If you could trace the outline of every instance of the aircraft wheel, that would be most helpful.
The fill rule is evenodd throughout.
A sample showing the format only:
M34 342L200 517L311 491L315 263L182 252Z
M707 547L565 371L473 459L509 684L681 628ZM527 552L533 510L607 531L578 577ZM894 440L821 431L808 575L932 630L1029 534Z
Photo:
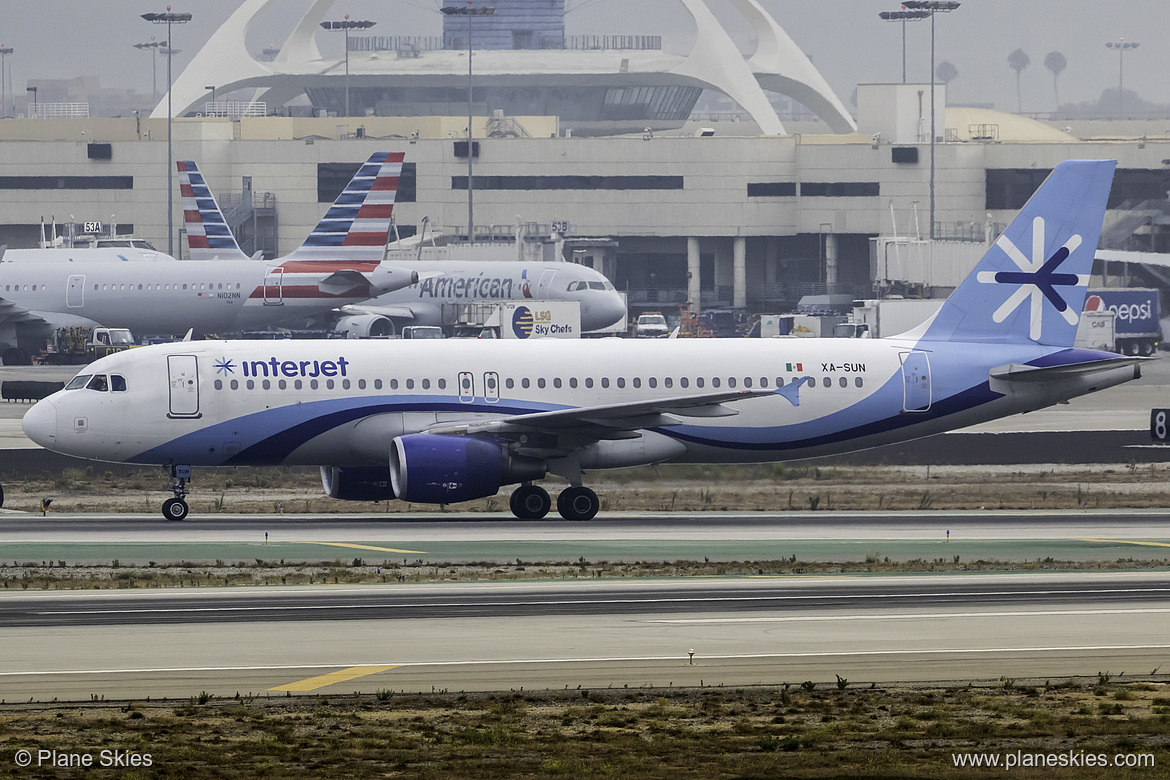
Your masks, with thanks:
M595 491L583 486L566 488L558 497L557 506L558 512L564 519L574 521L587 521L593 519L599 511L600 503Z
M4 499L4 491L2 485L0 485L0 507L4 506L3 505Z
M165 519L173 521L182 521L187 517L189 510L187 503L183 499L172 498L165 501L162 506L162 512Z
M512 512L518 519L531 520L538 520L546 516L551 507L551 499L547 491L537 485L521 485L512 492L510 499L510 508Z

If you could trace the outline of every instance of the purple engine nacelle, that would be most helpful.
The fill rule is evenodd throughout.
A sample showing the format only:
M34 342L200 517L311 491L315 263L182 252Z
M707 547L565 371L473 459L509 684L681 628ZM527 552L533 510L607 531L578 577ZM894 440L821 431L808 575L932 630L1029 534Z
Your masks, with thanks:
M390 480L395 496L401 500L419 503L455 503L496 495L502 485L543 478L545 471L544 462L535 459L512 456L497 442L461 436L420 433L395 437L390 452Z

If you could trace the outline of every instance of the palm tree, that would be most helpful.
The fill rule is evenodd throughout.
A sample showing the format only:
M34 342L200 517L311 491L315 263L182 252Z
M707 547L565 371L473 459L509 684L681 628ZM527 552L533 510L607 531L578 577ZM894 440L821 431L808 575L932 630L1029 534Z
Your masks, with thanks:
M941 61L936 68L936 74L938 79L948 85L953 80L960 74L957 69L950 61Z
M1060 52L1054 51L1047 54L1044 61L1045 67L1053 73L1053 84L1056 107L1059 108L1058 78L1061 72L1066 68L1067 64L1066 57Z
M1017 49L1008 56L1008 61L1011 68L1016 71L1017 77L1017 113L1022 113L1022 100L1020 86L1020 76L1022 72L1030 63L1030 57L1021 49Z

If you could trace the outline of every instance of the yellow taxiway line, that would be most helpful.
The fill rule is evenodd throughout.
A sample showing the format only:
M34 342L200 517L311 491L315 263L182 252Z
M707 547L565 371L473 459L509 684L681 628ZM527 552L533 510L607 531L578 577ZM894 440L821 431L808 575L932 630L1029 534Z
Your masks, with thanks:
M292 543L301 544L308 544L346 548L405 554L426 554L425 551L409 550L348 543L311 542L307 541L298 541Z
M1149 542L1109 539L1081 539L1081 541L1101 543L1126 544L1141 546L1147 546L1170 547L1170 543Z
M400 665L374 665L372 666L357 666L270 688L269 691L311 691L327 686L348 681L396 668Z

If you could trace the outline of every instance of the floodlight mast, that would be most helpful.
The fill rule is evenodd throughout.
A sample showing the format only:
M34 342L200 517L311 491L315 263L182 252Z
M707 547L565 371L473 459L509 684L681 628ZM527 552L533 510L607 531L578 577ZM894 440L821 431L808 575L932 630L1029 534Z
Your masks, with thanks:
M473 108L472 97L472 54L473 50L472 39L472 16L494 14L496 8L489 6L472 7L472 0L467 0L467 6L447 6L440 8L442 13L453 16L466 16L468 23L468 108L467 147L466 151L468 164L467 198L468 202L468 226L467 237L468 243L472 242L474 233L473 204L473 160L472 127Z
M172 66L173 52L171 30L172 24L181 24L191 21L193 14L186 12L172 12L172 8L168 5L165 13L142 13L141 18L155 24L166 24L167 30L166 46L167 50L167 208L167 237L168 255L174 256L173 206L172 121L173 116L172 101Z
M345 116L350 116L350 97L349 34L351 29L368 29L374 26L377 22L366 20L350 20L349 14L344 14L344 20L321 22L320 26L324 29L332 31L344 31L345 39Z
M931 110L930 143L930 176L929 183L930 217L930 227L929 232L931 240L936 239L935 156L935 145L936 139L935 124L936 120L935 93L935 25L934 18L937 13L946 13L956 10L962 4L954 0L906 0L902 4L904 8L928 12L931 20L931 55L930 76Z

